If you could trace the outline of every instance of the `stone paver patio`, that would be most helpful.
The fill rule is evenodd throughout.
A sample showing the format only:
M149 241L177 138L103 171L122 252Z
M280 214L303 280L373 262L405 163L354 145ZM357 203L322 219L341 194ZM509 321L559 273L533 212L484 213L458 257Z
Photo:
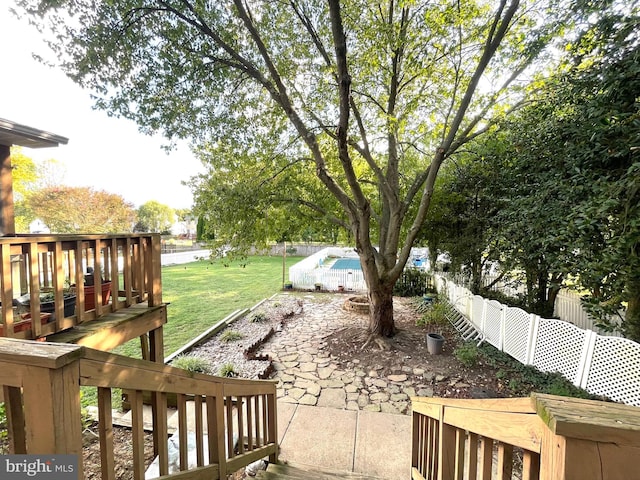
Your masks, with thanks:
M360 324L364 326L368 318L364 315L348 312L342 308L345 295L328 296L322 303L305 300L304 313L296 318L288 320L284 328L263 345L260 353L271 355L275 372L272 378L278 380L278 391L279 403L287 403L343 409L402 414L410 414L410 396L433 396L432 382L448 381L447 377L424 368L399 367L398 371L384 377L378 374L384 367L359 368L357 359L352 360L355 368L346 369L328 353L325 338L340 329Z

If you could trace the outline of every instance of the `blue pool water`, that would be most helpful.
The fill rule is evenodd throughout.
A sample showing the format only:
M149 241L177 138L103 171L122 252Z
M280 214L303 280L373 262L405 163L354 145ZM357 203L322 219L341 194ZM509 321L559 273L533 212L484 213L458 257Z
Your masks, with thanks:
M331 267L331 269L352 270L361 270L360 260L356 258L338 258Z

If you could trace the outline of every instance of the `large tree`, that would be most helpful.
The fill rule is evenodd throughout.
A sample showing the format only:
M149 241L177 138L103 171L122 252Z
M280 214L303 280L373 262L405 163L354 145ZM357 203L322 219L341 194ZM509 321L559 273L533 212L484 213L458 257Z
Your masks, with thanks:
M640 17L635 16L601 24L577 51L576 70L559 77L527 108L505 126L509 147L500 162L509 165L511 176L503 180L504 196L510 200L497 217L511 248L504 251L508 259L539 278L534 291L541 303L547 300L547 315L552 314L554 296L564 277L590 293L585 299L592 313L606 323L608 318L626 309L621 328L627 337L640 342L640 111L638 100L640 89L640 49L637 42Z
M175 221L175 211L170 207L154 200L151 200L146 202L137 209L137 222L135 228L136 231L149 232L156 232L163 233L170 232L172 226Z
M21 147L12 147L11 152L12 176L15 207L15 224L17 232L29 232L29 223L34 219L32 214L27 207L25 200L30 191L32 191L38 178L38 170L34 161L23 153Z
M490 252L489 238L496 240L502 268L508 272L521 273L528 286L524 304L531 311L546 317L552 317L556 297L561 287L567 283L591 294L585 296L590 312L603 321L626 309L620 329L630 338L640 341L640 174L640 120L637 98L640 91L640 50L636 41L640 17L633 15L630 5L624 15L612 16L593 26L590 32L572 45L571 70L560 72L517 113L501 124L501 130L476 140L457 155L457 175L441 175L438 188L446 193L444 207L437 202L430 214L436 229L430 230L427 239L442 238L439 246L473 270L475 254ZM480 153L484 161L461 163L467 155ZM464 180L473 173L471 183ZM451 162L446 170L455 168Z
M372 305L369 329L373 335L394 335L392 292L428 211L436 178L443 162L517 104L525 71L531 80L535 60L576 18L583 3L558 0L443 1L299 0L281 1L123 0L17 0L24 10L45 20L58 33L51 45L58 51L63 66L75 80L97 92L97 106L136 120L145 131L162 131L166 136L191 138L209 167L209 173L195 182L198 209L225 224L229 239L239 245L255 242L257 235L270 234L270 207L287 204L290 216L306 214L347 228L360 258Z
M114 233L131 232L135 216L135 212L132 205L126 201L119 195L103 191L96 191L88 187L77 187L60 186L42 189L31 193L28 197L27 203L30 210L48 226L53 233Z

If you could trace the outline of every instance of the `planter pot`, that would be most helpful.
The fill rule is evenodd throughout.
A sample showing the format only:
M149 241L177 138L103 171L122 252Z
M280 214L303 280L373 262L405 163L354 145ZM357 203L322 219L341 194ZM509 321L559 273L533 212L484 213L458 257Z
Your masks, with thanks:
M85 298L84 307L85 311L87 311L95 309L95 286L91 285L85 285L84 290L84 294ZM111 292L111 282L104 282L101 284L102 300L102 305L105 305L109 303Z
M315 284L315 291L321 291L322 287L322 284Z
M430 354L434 355L441 354L442 352L445 339L444 337L438 334L434 333L428 333L426 338L427 342L427 348Z
M288 282L284 284L284 289L287 290L292 290L293 288L293 284Z
M71 295L65 293L64 300L64 317L69 317L75 315L76 298L75 294ZM27 294L17 298L14 301L17 307L19 313L29 313L30 309L30 296ZM55 301L41 301L40 309L41 313L47 313L51 314L51 322L55 321Z
M345 291L345 287L341 285L340 285L337 287L338 291L339 292L343 292Z
M71 296L64 297L64 317L74 316L75 312L76 300L76 296L75 295ZM51 321L56 321L55 312L55 302L45 302L41 304L41 312L51 314Z
M13 329L15 333L30 330L32 325L31 322L31 313L24 313L19 316L20 320L13 323ZM47 324L51 319L51 313L41 313L41 325ZM5 336L4 325L0 323L0 336Z

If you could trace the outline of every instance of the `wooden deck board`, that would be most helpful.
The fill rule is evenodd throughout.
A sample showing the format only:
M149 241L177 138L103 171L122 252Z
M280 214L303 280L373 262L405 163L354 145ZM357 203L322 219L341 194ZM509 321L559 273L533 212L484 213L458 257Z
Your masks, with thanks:
M47 336L47 342L65 343L85 346L103 351L112 349L130 340L138 337L165 324L167 320L165 304L148 308L147 303L140 303L107 315L95 320L88 321L62 332Z

